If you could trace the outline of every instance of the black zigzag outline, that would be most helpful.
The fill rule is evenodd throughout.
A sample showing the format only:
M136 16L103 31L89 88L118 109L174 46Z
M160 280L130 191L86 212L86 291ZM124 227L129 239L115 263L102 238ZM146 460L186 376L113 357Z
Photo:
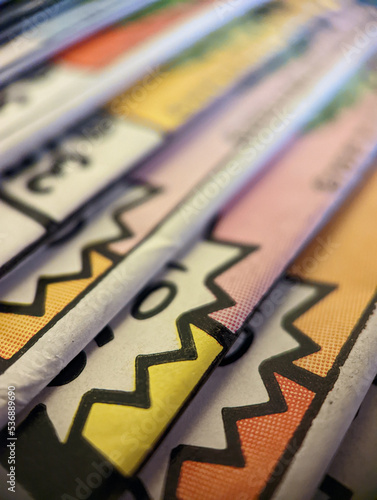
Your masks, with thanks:
M34 300L32 304L23 304L7 302L0 302L0 313L11 313L23 315L43 316L45 313L45 303L46 289L48 285L56 283L88 278L92 276L89 256L90 252L96 251L115 263L123 258L109 250L108 246L123 239L132 237L135 234L122 222L121 217L125 213L146 202L161 191L159 189L148 184L140 184L147 189L147 193L141 198L122 205L117 208L109 218L113 220L120 231L118 235L114 238L105 240L103 239L88 245L81 250L82 258L82 268L80 271L68 274L60 274L53 276L45 277L41 276L38 281L37 289ZM133 184L132 188L137 188L139 184Z
M276 468L283 464L288 468L295 454L301 445L314 419L318 414L325 400L334 386L339 376L341 367L344 365L358 338L374 311L377 300L377 290L371 297L366 307L354 327L340 351L333 365L325 378L319 377L321 380L320 388L316 391L316 395L310 407L292 439L290 445L292 448L292 443L296 443L296 449L293 453L288 447L278 463ZM262 492L261 499L266 500L271 496L283 478L283 474L281 474L272 481L267 484L265 490ZM297 280L304 284L310 284L310 280ZM305 374L310 373L301 368Z
M22 315L44 316L45 310L45 298L48 285L55 283L64 282L88 278L92 276L92 272L89 257L91 252L95 251L112 261L112 265L100 277L96 279L88 286L72 301L56 315L42 328L16 353L9 359L4 359L0 357L0 374L4 372L7 368L23 355L32 345L63 316L71 309L91 290L97 285L99 280L108 274L113 268L117 264L125 258L125 254L121 256L108 250L109 245L125 238L129 238L134 235L133 231L125 224L121 220L121 215L144 203L148 202L151 198L161 192L160 188L153 186L148 183L141 183L135 182L127 186L132 188L136 188L140 186L146 188L147 192L141 198L128 203L123 204L114 211L111 217L120 230L120 234L110 240L100 240L85 247L81 250L82 260L82 268L78 273L62 274L52 277L45 278L43 277L39 278L36 292L34 300L32 304L18 304L6 302L0 302L0 313L12 313ZM133 247L127 255L135 248Z
M279 385L274 375L274 371L291 379L296 379L300 377L302 370L298 367L292 365L292 361L317 351L320 347L303 335L291 324L293 332L289 332L300 345L295 349L264 361L259 368L259 372L266 388L268 395L268 402L259 404L233 408L223 408L222 415L224 426L224 430L227 446L223 449L212 449L188 445L181 445L172 450L169 469L167 475L166 486L164 498L170 499L175 498L182 465L186 460L193 460L197 462L216 464L227 466L244 467L245 462L241 447L241 443L237 427L237 420L285 412L288 409ZM325 286L314 288L315 294L304 302L291 312L291 323L299 316L316 304L325 296L332 291L334 287ZM315 376L308 379L307 388L313 390ZM288 373L284 364L287 360L294 373ZM286 328L288 322L285 318L282 327Z
M208 275L205 280L205 285L213 294L215 299L208 304L189 311L181 315L176 321L178 335L182 346L177 350L137 356L135 362L135 391L131 392L108 390L94 389L85 394L82 398L71 427L71 432L68 438L67 443L78 439L81 435L89 413L93 404L99 402L106 404L116 404L137 407L146 409L150 407L149 376L149 368L153 366L197 359L197 352L190 325L194 325L212 336L224 347L224 351L228 350L233 341L234 335L220 323L209 317L210 313L233 306L237 303L220 287L215 282L216 278L235 265L259 247L219 241L209 238L204 241L239 249L239 254ZM168 428L161 435L156 447L168 432L178 417L205 381L211 371L220 361L223 353L220 353L206 371L199 384L190 395L182 408L177 409L177 413L170 423ZM138 468L140 468L153 452L153 447Z
M38 223L45 229L45 233L29 245L26 246L4 264L0 266L0 279L21 264L30 255L40 248L48 245L56 239L64 231L78 220L83 219L88 210L98 204L101 206L101 200L106 199L111 193L115 193L119 184L123 184L125 188L131 187L139 182L130 176L155 155L164 151L165 146L171 142L171 139L160 131L162 141L150 151L146 153L129 168L115 179L103 187L95 194L88 199L73 213L60 222L57 222L45 213L22 201L18 198L0 188L0 200L19 211L22 214ZM72 133L80 132L82 126L87 123L87 119L73 128ZM23 162L19 169L12 167L12 171L24 170ZM148 185L147 181L142 184Z
M303 386L315 394L314 398L302 421L287 446L286 450L276 465L275 470L279 470L279 474L272 475L266 486L259 496L262 500L270 498L283 477L281 468L287 469L293 457L301 445L312 422L318 413L326 397L333 387L339 375L340 368L344 363L366 322L372 313L377 299L377 293L373 296L364 312L340 352L333 366L325 378L319 376L293 364L295 360L303 358L320 350L319 346L297 328L293 324L297 319L337 288L337 285L293 278L286 278L290 282L314 287L315 295L285 315L282 321L282 327L300 344L297 348L284 354L273 357L265 361L260 365L259 370L269 396L269 402L249 406L234 408L223 408L222 413L227 447L223 450L219 450L187 445L181 445L172 450L169 469L166 478L164 498L170 500L176 497L181 468L184 462L190 460L197 462L217 464L228 466L245 467L245 461L242 453L240 440L236 425L238 420L287 411L287 406L278 383L274 375L275 372Z
M199 307L181 315L177 320L177 328L182 345L179 350L149 355L141 355L136 358L136 390L131 392L96 390L90 391L83 396L73 422L70 433L65 443L61 443L48 416L44 405L38 405L32 411L21 426L36 425L40 432L44 433L43 428L50 435L50 439L37 439L38 446L34 447L27 440L27 446L31 446L30 452L25 451L22 456L26 457L30 456L31 463L35 463L39 460L35 455L35 449L39 449L41 444L55 450L59 449L61 454L70 453L71 462L77 460L77 467L75 467L75 477L80 477L80 470L84 469L90 465L87 459L85 463L85 457L94 458L104 462L103 455L82 437L82 431L92 404L97 402L114 403L147 408L150 406L149 389L149 378L148 367L158 364L166 364L183 360L196 359L197 353L190 326L194 325L206 331L213 331L213 335L224 347L224 353L232 343L234 335L221 324L208 316L211 312L235 305L235 301L220 287L215 282L216 278L260 247L223 242L210 238L206 240L218 245L224 245L239 249L239 254L231 259L207 276L204 282L206 286L213 294L215 299L208 304ZM112 483L110 490L93 490L90 500L102 500L113 492L113 482L115 481L123 492L127 490L140 500L147 500L148 495L141 482L134 477L128 479L115 471L106 484ZM190 394L183 407L177 409L177 413L166 430L161 435L154 448L159 444L199 388L198 385L194 393ZM208 374L220 360L221 352L201 380L201 385ZM31 474L31 466L27 471L27 476L31 486L35 488L35 480ZM185 272L186 267L172 263L168 267ZM19 442L22 438L22 427L18 431ZM48 456L43 447L40 451L43 457ZM31 428L26 433L35 436ZM143 464L150 456L146 455ZM63 456L63 471L65 458Z

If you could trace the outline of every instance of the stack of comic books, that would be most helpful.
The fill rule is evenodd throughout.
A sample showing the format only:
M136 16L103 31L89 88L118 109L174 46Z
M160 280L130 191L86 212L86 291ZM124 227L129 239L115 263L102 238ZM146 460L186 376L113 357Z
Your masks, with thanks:
M192 500L274 500L377 499L377 312L377 225L377 8L372 2L328 0L108 0L9 0L0 4L0 499L41 500L171 499Z

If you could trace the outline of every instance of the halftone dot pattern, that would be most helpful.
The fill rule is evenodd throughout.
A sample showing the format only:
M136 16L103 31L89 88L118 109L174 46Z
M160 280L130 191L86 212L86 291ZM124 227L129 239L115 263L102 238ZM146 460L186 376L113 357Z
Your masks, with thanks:
M241 468L191 461L183 462L177 492L177 497L181 500L227 500L231 498L242 500L250 500L258 497L276 468L278 462L311 403L314 397L314 393L281 375L275 375L287 404L287 411L280 413L255 417L238 421L237 426L240 438L242 451L246 462L245 467Z
M90 255L92 274L89 278L53 283L47 286L46 290L45 307L45 313L41 316L36 316L8 313L0 313L0 356L4 359L9 359L16 353L36 334L53 319L55 315L59 313L73 300L90 285L93 281L107 270L112 265L112 261L93 251Z
M314 189L316 179L322 178L343 153L345 145L355 142L355 135L360 133L360 127L365 128L365 116L370 116L370 110L376 108L376 94L364 93L354 105L345 107L333 120L326 122L300 138L295 145L279 157L278 164L257 181L252 183L252 196L248 195L251 187L246 185L244 195L239 196L232 206L219 221L214 231L213 238L221 240L249 245L258 245L260 248L217 278L216 283L226 291L236 302L236 306L212 313L212 317L234 332L240 328L245 320L285 269L286 265L293 259L297 251L323 218L328 207L337 199L342 197L342 188L353 179L359 176L367 153L375 145L376 129L374 123L359 141L360 155L338 176L339 190L333 191ZM324 249L319 244L320 254ZM313 247L315 251L316 239Z
M321 254L321 258L316 260L316 265L309 268L304 264L315 255L315 243L309 246L296 262L294 266L295 274L302 278L336 285L337 288L295 321L295 326L308 336L321 347L320 351L296 361L295 364L321 376L326 376L343 346L349 337L376 293L377 281L377 233L371 229L375 224L377 209L377 171L368 179L361 188L321 233L320 238L326 243Z
M214 312L210 316L221 323L234 333L243 325L250 312L254 309L276 280L276 278L283 270L283 261L276 262L276 248L266 246L262 250L254 252L218 277L216 280L217 285L228 292L237 305ZM295 242L290 238L286 236L281 242L279 250L282 255L288 255Z

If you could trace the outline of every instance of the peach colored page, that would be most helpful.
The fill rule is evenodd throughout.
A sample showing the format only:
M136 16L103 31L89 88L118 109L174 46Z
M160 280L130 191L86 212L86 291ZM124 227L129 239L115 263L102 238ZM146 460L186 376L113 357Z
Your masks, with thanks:
M377 124L373 117L374 111L377 107L377 96L369 92L356 103L342 110L334 120L320 126L299 138L293 148L289 149L281 159L275 163L272 169L249 190L223 216L214 230L213 237L217 239L261 246L260 248L218 278L217 282L236 302L235 306L212 314L213 318L221 322L232 331L236 331L293 258L313 229L324 216L326 211L341 195L345 185L355 177L360 176L360 163L367 158L366 152L371 150L377 139ZM320 179L334 178L340 181L338 188L334 190L317 189L316 183Z

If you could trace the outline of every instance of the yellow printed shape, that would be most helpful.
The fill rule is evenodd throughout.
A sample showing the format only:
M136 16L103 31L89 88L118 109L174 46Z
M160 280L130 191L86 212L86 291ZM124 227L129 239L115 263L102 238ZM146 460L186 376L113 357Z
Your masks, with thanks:
M151 405L148 409L114 404L95 403L92 407L83 430L83 436L125 475L132 475L155 444L210 366L224 348L212 337L194 325L190 325L197 351L197 359L154 365L149 368Z
M315 15L310 7L311 2L292 0L285 2L284 7L273 12L257 22L251 16L249 21L231 27L222 40L202 54L179 62L165 72L157 74L145 81L140 82L110 103L109 108L113 113L150 124L167 131L175 130L201 109L210 103L215 97L220 95L252 67L260 63L271 53L285 48L289 39L298 27Z
M320 376L325 377L366 309L376 293L377 283L377 232L374 228L377 210L377 172L375 172L350 201L301 255L295 262L290 271L301 278L335 285L338 287L326 296L295 321L294 325L321 347L319 351L294 362L295 364Z
M46 325L94 281L107 270L111 267L112 261L98 253L93 251L89 254L90 266L93 274L88 278L64 281L48 284L46 288L45 305L45 313L41 316L37 316L9 313L0 313L0 356L4 359L9 359L23 347L36 334Z

